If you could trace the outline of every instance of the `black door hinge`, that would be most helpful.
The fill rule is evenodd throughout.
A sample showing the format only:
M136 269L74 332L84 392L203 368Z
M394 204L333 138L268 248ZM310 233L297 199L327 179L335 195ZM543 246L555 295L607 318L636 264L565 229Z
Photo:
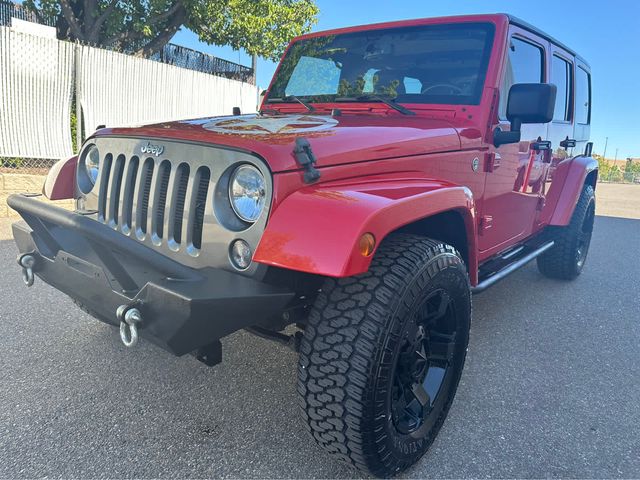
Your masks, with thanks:
M312 183L320 178L320 171L314 167L316 162L316 158L313 153L309 142L305 137L296 138L295 147L293 152L297 162L304 170L304 183Z
M544 151L551 150L552 146L550 141L543 141L540 137L536 142L532 142L530 146L532 150L537 151Z
M575 147L577 142L576 141L575 139L569 139L568 135L565 139L560 142L560 147L564 148L566 151L566 149Z

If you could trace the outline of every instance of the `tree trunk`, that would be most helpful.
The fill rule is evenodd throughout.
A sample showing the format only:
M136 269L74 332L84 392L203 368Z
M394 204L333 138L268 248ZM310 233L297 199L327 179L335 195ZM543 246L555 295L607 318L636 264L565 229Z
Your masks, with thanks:
M83 7L80 0L79 1L69 0L61 0L60 2L61 12L69 28L71 39L75 39L84 40L83 35L82 27L78 19L82 17Z
M171 39L184 23L186 19L186 10L181 4L167 26L155 37L137 51L135 53L136 56L147 58L160 51Z
M176 26L169 29L165 29L161 34L157 36L141 48L135 52L135 55L140 57L147 58L162 50L162 49L171 39L178 30L179 30L180 26Z
M256 54L253 54L252 57L252 67L251 65L252 71L252 76L253 84L257 86L257 63L258 59Z

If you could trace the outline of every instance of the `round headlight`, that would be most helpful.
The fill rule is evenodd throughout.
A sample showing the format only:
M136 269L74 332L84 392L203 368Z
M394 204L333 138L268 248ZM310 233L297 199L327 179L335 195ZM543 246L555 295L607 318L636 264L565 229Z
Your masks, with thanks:
M91 145L85 155L84 164L88 178L93 186L95 184L99 175L100 163L100 157L98 149L95 145Z
M242 165L233 172L229 186L229 193L231 206L238 217L246 222L253 223L259 218L265 206L266 200L266 185L264 177L258 169L250 165Z

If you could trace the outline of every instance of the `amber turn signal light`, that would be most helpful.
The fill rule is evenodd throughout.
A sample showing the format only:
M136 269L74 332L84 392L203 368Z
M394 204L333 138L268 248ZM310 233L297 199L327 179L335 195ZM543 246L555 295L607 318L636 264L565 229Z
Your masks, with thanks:
M369 256L373 253L375 246L375 237L370 233L364 233L360 239L359 244L359 250L361 254L365 257Z

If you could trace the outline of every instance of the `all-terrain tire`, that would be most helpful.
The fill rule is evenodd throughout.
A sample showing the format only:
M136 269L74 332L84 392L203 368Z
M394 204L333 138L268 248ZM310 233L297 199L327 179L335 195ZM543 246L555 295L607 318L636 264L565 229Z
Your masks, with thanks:
M553 247L537 258L538 269L545 276L556 279L571 280L576 278L581 272L584 266L591 240L595 214L595 195L593 187L587 183L583 188L569 224L563 227L550 227L549 236L555 243Z
M450 245L413 235L393 234L381 244L367 273L354 277L327 280L311 310L301 345L298 373L298 389L302 414L312 436L324 449L365 472L382 477L390 476L413 465L428 449L444 421L454 397L465 360L471 316L471 297L466 267L458 252ZM421 391L409 402L403 381L432 395L425 398ZM434 380L440 373L442 377L434 392Z

